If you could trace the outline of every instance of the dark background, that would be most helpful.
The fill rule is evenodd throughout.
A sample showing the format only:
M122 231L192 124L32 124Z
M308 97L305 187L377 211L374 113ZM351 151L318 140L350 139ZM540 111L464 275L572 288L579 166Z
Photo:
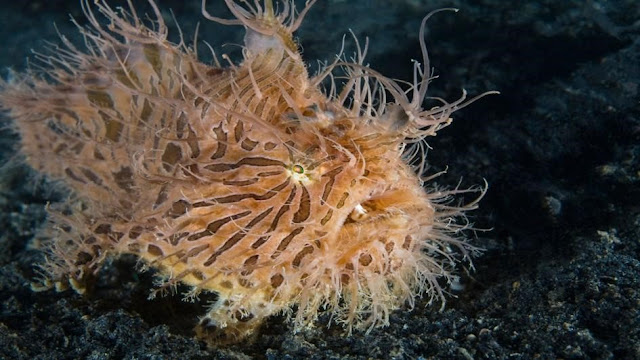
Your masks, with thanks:
M127 257L106 265L92 294L82 297L70 291L34 293L27 286L42 255L27 246L45 217L44 205L57 197L43 180L13 162L16 135L0 129L1 172L0 190L0 358L15 359L252 359L551 359L640 359L640 4L635 0L604 1L396 0L390 1L318 0L298 34L311 70L317 68L317 60L332 60L349 28L360 38L370 37L369 64L384 74L408 80L411 75L411 59L420 59L418 28L423 15L434 9L453 6L461 11L439 13L428 22L427 42L438 79L432 82L430 95L455 100L464 86L471 96L487 90L500 90L502 95L487 97L454 114L454 123L430 140L429 162L434 173L448 167L449 171L433 181L439 186L470 187L486 179L491 186L479 209L471 214L476 226L493 230L476 234L475 244L486 248L484 256L475 260L475 271L464 278L465 289L449 300L444 312L420 300L413 311L394 311L389 327L347 337L339 326L326 327L327 319L321 316L316 327L294 334L284 317L272 317L255 341L213 350L193 338L191 327L204 309L201 304L182 303L177 296L145 300L152 285L152 274L136 272L135 260ZM42 52L47 41L57 42L56 30L72 39L80 40L68 14L84 23L78 1L37 1L0 1L0 70L6 79L10 70L23 71L32 48ZM200 15L200 0L158 0L175 42L178 34L169 9L173 11L187 39L191 38L197 22L201 22L199 39L208 41L220 53L238 54L244 31L239 27L225 27L210 23ZM220 0L210 0L209 12L229 16ZM140 15L149 8L145 1L134 1ZM204 62L210 60L204 45L199 44Z

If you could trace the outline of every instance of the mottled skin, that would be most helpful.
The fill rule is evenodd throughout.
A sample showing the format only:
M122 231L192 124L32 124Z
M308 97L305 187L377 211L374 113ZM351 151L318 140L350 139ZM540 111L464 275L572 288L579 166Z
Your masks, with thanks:
M69 200L50 209L51 224L44 232L47 258L40 287L73 288L81 293L107 257L133 253L164 280L160 290L180 282L192 287L186 297L195 299L202 290L219 295L197 329L199 335L214 342L235 341L252 333L268 316L297 306L295 326L310 324L322 307L328 307L338 321L363 328L388 323L388 313L424 291L432 298L443 296L437 279L452 277L450 272L460 255L466 257L472 247L445 234L461 228L451 221L461 209L440 204L448 193L424 192L419 174L408 164L407 143L418 141L450 122L449 115L463 100L424 111L421 106L430 74L425 50L425 68L415 67L417 78L406 93L398 84L361 65L366 49L360 50L355 64L338 61L314 78L309 76L291 34L302 20L285 11L276 15L269 0L250 9L226 0L237 20L224 20L209 15L203 2L204 16L223 23L244 25L247 30L243 63L226 67L201 64L191 49L166 41L166 29L154 3L157 19L154 30L145 27L135 15L118 14L102 1L95 6L112 22L107 28L100 28L87 1L82 3L93 29L83 29L91 45L86 54L70 45L51 56L44 56L48 81L34 71L3 87L0 103L10 114L22 139L21 150L29 166L61 182L70 192ZM340 92L320 92L319 83L339 67L350 77ZM386 88L392 102L378 102Z

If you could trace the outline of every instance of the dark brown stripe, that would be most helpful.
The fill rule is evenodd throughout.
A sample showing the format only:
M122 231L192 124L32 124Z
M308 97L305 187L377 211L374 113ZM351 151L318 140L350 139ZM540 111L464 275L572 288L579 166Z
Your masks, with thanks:
M153 43L154 44L145 44L143 47L143 52L147 61L152 67L155 73L162 79L162 61L160 55L161 48L157 44Z
M165 216L167 216L173 219L175 219L185 214L190 209L191 205L185 200L181 199L173 203L170 209L169 209L165 212Z
M284 282L284 278L283 275L279 274L274 274L276 275L272 275L270 279L270 283L272 287L274 289L280 286Z
M337 205L336 206L338 209L344 206L345 204L346 199L348 198L349 194L348 192L344 192L341 197Z
M301 186L302 188L302 193L300 197L299 206L297 211L294 215L293 222L298 223L302 222L308 219L310 215L310 211L311 205L309 193L305 186Z
M90 103L99 107L113 109L114 107L114 103L112 98L110 94L106 92L102 91L94 90L87 90L87 97Z
M314 252L314 249L312 245L307 244L301 251L297 253L292 263L293 267L299 267L302 260L305 256L310 254Z
M205 250L209 248L209 244L205 244L198 246L190 250L185 254L184 258L194 257L196 256Z
M245 228L250 229L252 228L260 222L266 217L273 211L273 207L270 207L264 211L249 222L245 227Z
M174 246L178 245L181 240L188 235L189 235L189 232L182 232L180 233L175 233L169 236L168 239L170 243Z
M199 158L200 154L200 148L198 143L197 136L194 131L190 128L189 129L189 137L188 142L187 142L191 150L191 155L189 156L193 159Z
M135 185L135 181L133 177L134 176L133 172L130 167L126 166L120 168L120 170L116 172L112 172L113 178L117 186L121 189L128 193L133 193Z
M94 149L94 153L93 155L95 159L100 160L105 160L105 158L100 151L96 148Z
M64 143L60 143L62 144L57 145L53 150L54 153L58 155L59 154L68 148L68 144ZM36 136L36 140L40 140L37 138ZM96 150L93 151L97 151L97 148ZM104 158L101 159L104 160ZM95 155L94 156L95 158Z
M243 123L242 121L238 121L234 129L234 133L235 139L236 142L240 142L244 135Z
M265 105L265 101L260 101L253 110L252 113L257 115L259 117L270 119L270 117L265 117L261 116L264 115L263 113ZM270 84L263 87L259 85L259 86L261 89L265 89L272 85Z
M228 171L234 169L233 164L229 164L223 163L221 164L214 164L205 166L204 168L210 171L215 172L221 172Z
M150 102L147 98L144 98L143 103L142 109L140 115L140 120L143 124L145 126L150 117L152 113L152 110Z
M229 180L223 180L223 185L234 186L246 186L251 185L259 181L259 179L257 178L250 178L252 179L244 180L233 180L235 181Z
M359 258L359 263L363 266L368 266L373 260L372 256L369 254L361 254Z
M155 209L162 204L168 199L168 187L166 184L161 187L155 202L153 206L153 209Z
M254 249L260 248L259 247L262 245L272 236L268 235L267 236L263 236L261 237L250 246Z
M289 245L293 239L293 238L299 234L303 231L304 227L299 227L295 229L281 241L277 248L277 249L271 256L272 259L274 259L281 255L281 254Z
M209 266L214 263L221 254L230 249L234 246L247 235L249 229L250 229L267 217L273 209L272 206L257 216L253 219L241 230L237 232L231 237L219 248L210 256L204 264L204 266Z
M188 241L194 241L206 236L214 235L221 227L230 222L247 216L252 213L249 211L245 211L240 213L239 213L225 217L226 218L219 219L208 224L207 228L203 231L189 236Z
M244 166L255 166L259 167L274 166L279 166L283 167L286 165L284 163L278 160L271 159L263 157L246 157L233 164L226 163L214 164L208 165L203 168L215 172L222 172L235 169Z
M143 230L142 226L136 225L137 226L133 226L129 231L128 236L130 239L135 239L139 237L142 234Z
M251 274L255 269L258 259L259 259L259 255L255 254L257 255L253 255L246 260L245 261L243 265L243 270L241 271L241 275L246 276Z
M92 171L88 169L84 168L80 168L80 170L85 177L92 182L99 186L102 186L103 184L102 180Z
M402 246L403 249L408 250L411 246L412 242L412 238L411 235L407 235L405 238L404 242Z
M274 231L277 227L280 219L290 208L291 202L295 196L296 194L297 188L293 187L289 195L289 196L285 202L280 208L275 216L269 229L268 232L270 232Z
M124 127L124 125L121 121L114 119L110 116L103 112L104 111L99 110L98 113L102 119L104 123L105 127L105 138L106 138L114 142L118 142L122 131Z
M179 116L177 118L175 122L176 132L177 138L182 139L184 139L188 133L188 121L185 112L181 112Z
M162 256L164 255L162 249L157 246L152 244L148 244L147 247L147 252L152 255L157 257Z
M74 153L80 155L80 154L84 148L84 144L81 142L79 142L74 145L73 146L71 149Z
M279 166L284 167L285 165L284 163L278 160L262 157L245 157L235 164L235 167L238 167L246 165L249 166Z
M222 123L219 126L212 129L216 136L217 144L217 148L215 153L211 157L212 160L223 158L225 154L227 149L227 134L222 128Z
M76 175L70 168L66 168L65 170L65 174L72 179L78 182L85 184L86 182L81 178Z
M251 151L258 145L258 141L251 140L251 139L246 138L242 141L241 146L242 148L247 151Z
M260 195L252 193L245 194L231 195L215 199L207 204L196 203L201 206L213 205L217 203L220 204L238 202L248 198L252 198L259 201L267 200L275 196L287 186L289 185L290 179L287 178L284 182L277 186Z
M331 218L333 213L333 209L329 209L326 214L321 221L321 225L325 225Z
M182 149L178 146L171 142L169 142L166 146L161 158L162 160L162 165L164 169L168 172L172 170L175 164L182 159Z
M325 185L323 190L322 199L323 202L326 202L333 188L333 186L335 182L335 177L344 169L341 165L340 167L339 167L328 172L322 175L322 177L328 177L329 179L327 183Z
M274 171L261 172L256 175L258 176L261 177L267 177L279 175L283 173L283 170L276 170Z
M108 234L112 232L110 224L101 224L94 228L94 233L99 234Z
M214 199L214 203L224 204L231 203L239 202L245 199L250 198L255 198L259 196L259 195L251 193L246 193L248 194L239 194L229 195L227 196Z

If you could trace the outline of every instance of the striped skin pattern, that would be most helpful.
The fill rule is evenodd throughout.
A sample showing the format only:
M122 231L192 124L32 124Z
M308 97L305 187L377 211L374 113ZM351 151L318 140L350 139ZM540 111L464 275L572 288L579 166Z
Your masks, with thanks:
M363 65L366 48L359 47L353 63L341 56L314 77L309 76L292 35L314 0L296 16L292 2L282 2L283 11L276 13L270 0L254 3L225 0L236 19L220 19L209 14L203 1L203 15L213 21L246 27L244 61L227 66L202 64L191 47L166 41L167 30L156 4L150 1L156 17L152 26L144 25L133 8L116 11L100 0L94 4L81 2L91 27L82 29L88 48L81 51L62 37L63 45L51 55L38 55L41 67L2 85L0 104L8 111L21 138L21 150L28 165L55 180L71 194L65 202L50 207L50 223L42 232L46 262L41 265L42 279L34 288L76 289L81 294L107 258L132 253L161 280L154 294L181 284L190 289L184 297L195 302L202 291L218 294L196 329L197 335L214 343L233 342L252 334L269 315L286 311L293 318L296 330L312 323L323 308L350 330L388 324L390 311L413 301L418 294L425 294L431 300L443 298L442 281L452 281L454 265L479 250L453 235L469 225L459 221L462 211L476 207L475 202L462 207L451 206L449 200L456 191L423 190L423 139L450 123L450 113L474 99L443 103L424 111L422 104L431 75L423 40L425 19L420 32L424 63L414 63L415 82L404 87ZM96 18L97 11L110 21L102 27Z

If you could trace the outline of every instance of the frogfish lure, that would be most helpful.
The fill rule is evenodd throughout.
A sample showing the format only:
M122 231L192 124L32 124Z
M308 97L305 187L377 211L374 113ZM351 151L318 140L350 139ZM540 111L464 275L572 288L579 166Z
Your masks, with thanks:
M342 53L311 77L293 35L315 0L309 0L299 12L291 0L283 0L274 7L273 0L224 0L235 19L216 18L206 10L206 1L202 2L203 16L218 23L243 26L246 32L241 63L222 66L215 56L212 65L199 62L195 47L167 41L167 28L155 2L148 0L156 18L144 24L130 1L128 9L112 8L104 0L80 0L89 25L79 28L86 44L81 49L62 36L62 45L45 54L37 54L37 66L0 84L0 105L12 119L13 128L21 139L20 150L27 165L51 179L69 194L64 201L48 206L49 220L39 234L44 259L32 288L65 290L69 287L82 294L107 259L131 253L160 280L151 295L181 285L186 300L197 301L203 292L215 294L195 329L197 335L213 344L235 342L255 333L268 316L286 312L297 330L312 324L323 311L350 331L388 324L391 311L405 305L412 306L419 295L444 302L446 282L456 280L455 267L480 252L459 234L469 226L462 213L477 206L477 200L458 207L450 201L456 193L487 189L425 191L425 139L451 123L451 113L478 98L438 102L435 107L423 108L428 85L433 76L424 40L427 15L420 26L421 62L414 62L412 82L395 81L369 68L363 61L368 48L354 40L357 50L351 62ZM102 26L96 15L103 14L108 23Z

